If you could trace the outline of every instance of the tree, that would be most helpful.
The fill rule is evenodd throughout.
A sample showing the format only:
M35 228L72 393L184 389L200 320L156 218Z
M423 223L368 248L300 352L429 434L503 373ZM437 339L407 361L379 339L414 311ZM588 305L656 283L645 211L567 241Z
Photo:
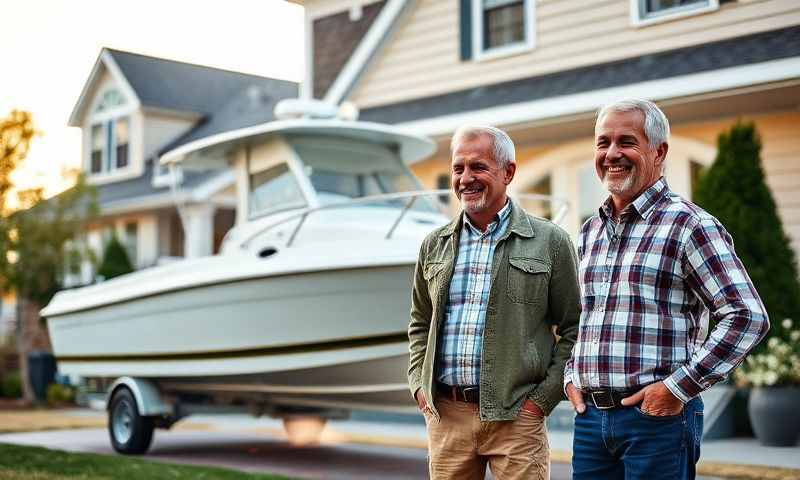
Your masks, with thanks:
M800 321L800 285L795 255L785 234L772 196L766 184L760 156L761 142L753 123L738 122L729 131L721 133L718 138L718 152L714 163L701 178L694 193L694 198L697 203L721 221L733 238L737 255L741 259L764 303L771 320L770 336L777 336L788 340L788 333L781 324L783 319L792 318L795 322Z
M24 396L29 402L33 398L28 377L27 355L34 349L49 349L49 339L38 314L41 307L48 302L59 288L70 261L75 258L75 252L81 252L80 242L74 242L87 227L96 210L93 189L86 185L81 176L77 176L75 186L54 197L45 200L41 188L17 192L15 208L10 208L8 200L14 186L9 176L24 160L35 133L32 117L28 112L13 111L8 117L0 120L0 217L0 288L4 291L13 291L17 298L17 347L19 354Z
M112 235L106 247L101 265L98 270L98 274L107 280L115 277L133 272L133 267L129 259L127 252L115 235Z

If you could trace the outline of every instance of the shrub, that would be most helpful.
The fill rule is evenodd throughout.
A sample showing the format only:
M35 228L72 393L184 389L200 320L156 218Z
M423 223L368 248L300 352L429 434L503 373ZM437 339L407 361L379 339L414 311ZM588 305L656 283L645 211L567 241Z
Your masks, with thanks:
M132 272L133 268L126 251L115 235L111 238L105 249L101 265L98 270L98 274L105 279L109 279Z
M46 400L49 406L55 406L73 402L75 395L74 389L71 387L55 383L48 385L46 392Z
M2 380L2 384L0 384L0 396L10 398L18 398L22 397L22 388L20 372L18 371L14 371L5 375Z
M700 179L694 193L694 201L721 221L734 240L736 252L746 268L772 320L769 335L790 342L790 328L785 327L782 318L800 319L800 285L795 254L784 231L771 193L766 184L760 156L761 142L753 123L738 122L730 130L719 135L717 156L714 163ZM764 351L766 341L758 349Z

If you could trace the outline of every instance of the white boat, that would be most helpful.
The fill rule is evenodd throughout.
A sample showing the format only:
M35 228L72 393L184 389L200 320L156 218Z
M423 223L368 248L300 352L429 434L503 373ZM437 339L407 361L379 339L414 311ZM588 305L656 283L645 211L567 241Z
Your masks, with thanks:
M164 155L162 163L189 168L228 167L224 162L232 162L237 175L238 207L248 217L227 234L220 255L174 262L83 288L59 292L44 310L60 373L88 378L109 386L109 429L115 450L124 453L142 453L148 449L154 426L166 427L202 406L244 406L252 412L287 417L303 413L328 418L356 409L409 412L415 408L406 385L407 335L411 281L421 239L429 232L449 219L435 207L436 197L445 191L423 192L406 164L432 154L436 146L428 139L379 124L343 120L302 118L277 121L204 139Z

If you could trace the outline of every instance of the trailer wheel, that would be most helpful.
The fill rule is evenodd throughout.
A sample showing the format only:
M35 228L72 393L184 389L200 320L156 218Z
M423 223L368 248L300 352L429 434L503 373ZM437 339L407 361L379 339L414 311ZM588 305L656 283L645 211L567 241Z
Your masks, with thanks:
M109 409L108 428L111 442L114 450L121 454L132 455L144 454L149 448L152 441L154 426L154 422L152 417L141 416L132 392L126 387L120 387L113 395Z

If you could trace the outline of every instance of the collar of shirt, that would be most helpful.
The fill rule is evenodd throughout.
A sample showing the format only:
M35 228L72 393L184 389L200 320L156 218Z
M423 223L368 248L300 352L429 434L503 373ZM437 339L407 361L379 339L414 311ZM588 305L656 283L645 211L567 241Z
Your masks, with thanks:
M666 178L662 177L638 196L632 203L621 212L620 216L626 212L632 210L638 213L641 218L647 219L653 211L655 206L658 202L669 190ZM599 209L600 217L605 220L612 219L614 210L612 198L609 196Z
M480 230L472 224L466 212L463 213L464 223L468 229L470 234L481 237L493 234L500 226L505 224L509 216L511 209L511 202L507 199L506 203L495 216L494 221L489 224L485 232Z

